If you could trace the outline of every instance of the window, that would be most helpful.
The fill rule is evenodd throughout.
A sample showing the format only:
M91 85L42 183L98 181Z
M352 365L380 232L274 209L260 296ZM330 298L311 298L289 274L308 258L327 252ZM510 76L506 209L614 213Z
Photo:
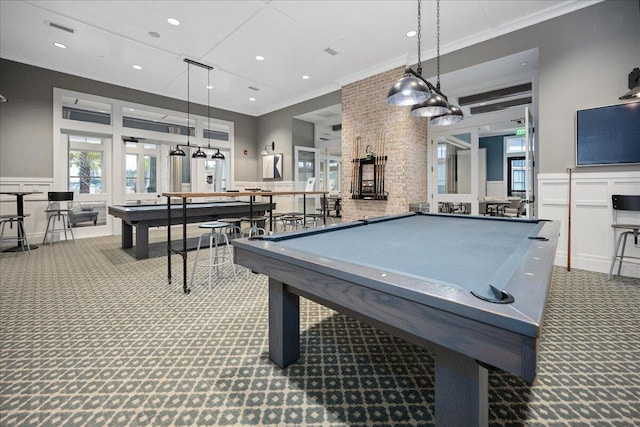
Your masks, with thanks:
M505 137L506 144L505 145L506 149L506 153L524 153L526 148L525 141L524 137L520 136L516 137Z
M68 168L68 187L69 191L74 191L80 194L97 194L105 192L103 177L103 142L101 138L97 137L74 135L69 135Z
M526 172L525 157L510 157L508 165L509 172L508 177L508 196L516 196L524 198L526 190Z
M153 193L157 192L157 169L158 145L150 143L144 143L126 142L126 161L125 182L127 194L140 193Z

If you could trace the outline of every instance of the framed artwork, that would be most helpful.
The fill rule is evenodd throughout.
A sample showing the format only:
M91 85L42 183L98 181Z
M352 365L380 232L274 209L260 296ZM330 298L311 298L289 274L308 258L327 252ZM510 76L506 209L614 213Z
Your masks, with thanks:
M263 165L263 179L283 180L282 167L282 154L272 154L270 155L266 155L262 157Z

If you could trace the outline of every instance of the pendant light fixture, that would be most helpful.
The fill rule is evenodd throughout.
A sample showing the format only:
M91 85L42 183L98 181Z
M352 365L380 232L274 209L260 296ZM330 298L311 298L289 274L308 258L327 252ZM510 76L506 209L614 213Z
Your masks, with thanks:
M435 126L443 126L455 124L463 120L464 119L464 115L460 107L450 104L450 108L449 112L438 116L433 117L430 119L430 123Z
M209 85L210 71L214 68L212 67L187 58L183 59L187 64L187 144L177 144L169 153L170 156L186 156L185 152L181 148L181 146L191 147L190 142L191 127L190 124L190 65L195 65L208 70L208 79L207 90L211 86ZM207 154L202 150L200 146L194 146L198 149L192 154L192 158L206 158ZM208 93L208 115L210 118L209 92Z
M219 149L215 149L218 151L212 155L212 159L217 160L225 160L225 156L221 153Z
M390 105L399 106L407 106L419 104L426 101L430 95L429 87L426 81L421 76L422 71L421 54L421 0L418 0L418 23L417 36L418 60L417 73L410 68L406 68L404 77L398 80L391 88L388 93L387 101Z
M391 105L406 106L413 106L411 114L416 117L433 117L429 122L435 126L457 123L463 119L464 115L459 107L449 104L447 96L442 93L440 87L440 0L437 0L437 83L435 87L422 76L421 51L421 0L418 0L418 58L417 73L410 68L405 69L405 76L394 84L390 90L386 101ZM435 116L440 118L434 121Z
M437 19L437 25L436 29L437 37L437 55L436 59L437 63L437 82L436 87L437 91L432 92L428 99L422 103L413 106L411 110L412 117L430 117L444 114L449 112L449 105L447 100L440 92L440 1L437 0L437 11L436 15Z
M207 140L207 145L209 149L210 147L210 91L212 88L210 84L210 73L211 69L210 66L207 70L207 133L203 132L203 136L206 136ZM194 155L194 157L203 158L207 159L207 154L198 147L198 149Z
M184 156L186 155L184 151L181 149L179 145L176 145L176 147L172 149L169 153L170 156Z
M190 146L190 136L191 132L190 119L190 67L191 63L187 61L187 146ZM207 158L206 154L198 147L196 151L192 154L192 158Z

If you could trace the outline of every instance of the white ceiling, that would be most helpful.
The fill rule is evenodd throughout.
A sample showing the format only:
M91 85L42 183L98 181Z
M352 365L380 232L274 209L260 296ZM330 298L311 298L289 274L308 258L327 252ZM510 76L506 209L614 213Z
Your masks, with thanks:
M187 66L182 59L189 58L214 67L210 74L211 106L256 116L339 89L343 85L397 66L417 63L417 40L405 36L406 32L417 27L417 2L398 0L356 1L320 0L168 1L0 0L0 56L7 59L179 99L187 100ZM524 0L448 0L441 3L441 53L446 53L596 3L601 0L540 1ZM435 57L435 1L425 0L422 5L422 59ZM207 105L207 71L191 65L189 96L191 101ZM51 22L74 29L73 34L51 27ZM176 18L182 23L178 26L169 25L167 18ZM54 41L66 44L68 49L55 48ZM339 53L335 57L325 52L328 47ZM264 55L265 61L256 61L255 55ZM141 70L132 69L134 64L142 66ZM159 37L150 36L150 32L158 33ZM311 76L303 81L302 75Z

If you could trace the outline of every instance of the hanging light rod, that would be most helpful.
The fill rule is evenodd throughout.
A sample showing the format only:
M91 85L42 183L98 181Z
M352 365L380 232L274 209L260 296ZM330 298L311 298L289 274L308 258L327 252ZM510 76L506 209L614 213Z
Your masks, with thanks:
M208 70L212 70L215 68L214 67L198 62L188 58L184 58L184 60L183 61L189 64L194 65Z
M220 151L218 150L220 149L209 146L206 146L190 144L184 144L180 143L182 144L176 144L175 147L177 148L181 147L194 148L200 150L205 149L214 151L215 150Z
M192 65L208 70L208 81L207 88L209 88L209 75L213 67L188 58L184 58L183 62L187 63L187 136L187 144L178 144L170 150L169 155L172 156L186 156L185 152L179 147L194 147L198 150L192 154L192 158L205 158L208 156L201 149L201 147L190 144L190 136L191 132L190 121L190 70L189 66ZM208 97L208 116L209 112L209 94Z

